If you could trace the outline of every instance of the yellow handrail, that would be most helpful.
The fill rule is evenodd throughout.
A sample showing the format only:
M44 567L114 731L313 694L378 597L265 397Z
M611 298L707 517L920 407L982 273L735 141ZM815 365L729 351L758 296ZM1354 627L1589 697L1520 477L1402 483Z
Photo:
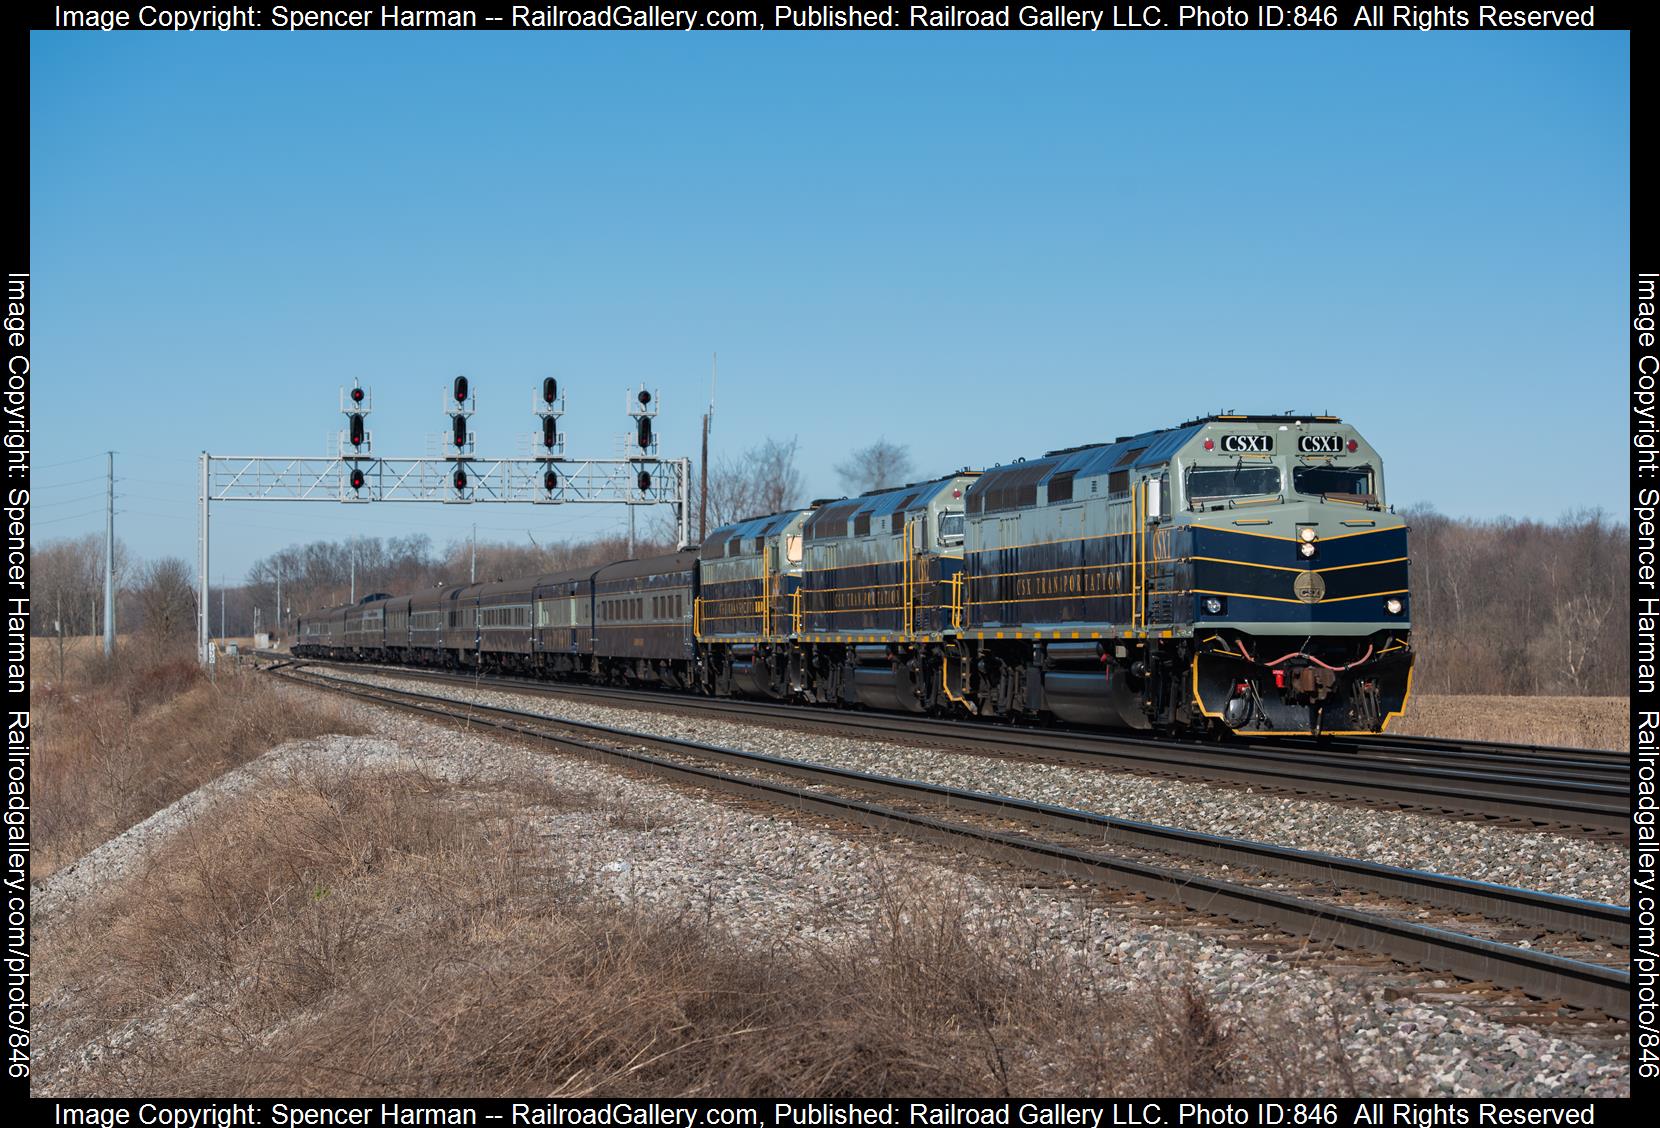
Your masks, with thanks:
M767 548L763 543L761 555L761 635L768 638L772 636L771 627L771 601L769 555Z
M1139 593L1141 589L1141 546L1139 532L1141 525L1141 487L1138 483L1132 487L1132 526L1131 553L1132 557L1131 600L1131 628L1140 626L1140 608Z
M907 520L903 526L902 541L902 570L903 632L908 635L914 633L915 625L914 607L915 601L915 557L913 547L915 520Z
M950 683L950 655L946 654L942 656L941 679L941 686L948 699L956 703L967 704L966 699L954 693ZM964 672L966 673L966 665L967 659L965 655L962 659Z

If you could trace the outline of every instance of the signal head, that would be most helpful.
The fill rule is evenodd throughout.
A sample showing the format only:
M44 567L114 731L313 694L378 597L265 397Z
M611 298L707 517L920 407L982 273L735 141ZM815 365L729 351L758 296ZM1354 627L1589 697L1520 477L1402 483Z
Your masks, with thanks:
M464 448L467 441L467 420L463 415L452 416L452 440L455 447Z
M453 399L457 404L465 403L469 394L469 385L467 377L460 375L454 379L452 390Z
M350 392L350 398L354 404L361 404L365 398L365 390L359 385L354 385Z
M349 440L354 447L361 447L365 441L366 435L364 423L364 416L360 413L354 413L349 416Z
M463 491L467 488L468 479L467 474L465 469L458 466L453 475L453 482L454 488L458 491Z
M556 378L548 377L542 381L542 397L544 402L551 405L558 400L558 382Z
M552 416L544 416L542 420L542 427L541 442L544 447L551 450L557 445L557 422Z
M349 480L350 484L354 491L360 491L363 487L365 483L365 476L363 472L360 468L354 467L351 472Z
M649 405L652 401L652 397L649 391L642 389L638 394L637 398L639 403L643 406Z
M638 473L637 480L637 485L640 492L648 492L652 483L651 475L648 471L642 470Z
M550 468L544 471L543 480L543 486L544 490L550 493L556 489L558 484L558 477L557 472Z
M649 449L653 439L651 420L649 416L639 416L637 422L637 443L643 449Z

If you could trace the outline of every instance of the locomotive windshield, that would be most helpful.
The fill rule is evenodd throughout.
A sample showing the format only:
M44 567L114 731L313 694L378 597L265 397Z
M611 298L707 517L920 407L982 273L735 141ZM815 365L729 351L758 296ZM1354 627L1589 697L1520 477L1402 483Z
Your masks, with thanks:
M1298 466L1293 469L1294 488L1297 492L1307 495L1340 495L1358 497L1369 497L1373 494L1372 467Z
M1229 467L1194 467L1187 474L1187 496L1189 504L1210 500L1278 493L1281 488L1281 472L1276 465L1258 465Z
M941 545L954 545L963 543L964 527L964 514L959 511L944 511L940 514L938 538Z

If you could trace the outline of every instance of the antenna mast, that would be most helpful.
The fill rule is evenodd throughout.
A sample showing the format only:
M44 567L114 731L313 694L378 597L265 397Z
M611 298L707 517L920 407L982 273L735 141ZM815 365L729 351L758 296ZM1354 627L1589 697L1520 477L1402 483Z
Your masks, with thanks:
M702 435L702 452L700 464L700 486L699 545L706 538L708 471L708 441L715 400L716 383L718 372L718 354L712 352L711 365L711 389L708 409L703 418Z

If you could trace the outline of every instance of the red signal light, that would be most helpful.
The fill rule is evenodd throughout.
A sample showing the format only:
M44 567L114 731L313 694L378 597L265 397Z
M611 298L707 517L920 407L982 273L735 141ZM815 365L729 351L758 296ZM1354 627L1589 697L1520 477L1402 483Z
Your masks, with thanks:
M557 439L556 420L550 416L544 416L542 422L542 429L541 442L544 447L551 450L557 445Z
M543 484L545 491L552 493L556 488L558 484L558 478L557 474L553 469L549 468L544 472L543 479Z
M361 447L365 440L364 418L362 414L354 413L349 416L349 440L354 447Z
M467 422L465 416L452 416L452 442L458 448L465 447L467 440Z
M363 487L365 483L365 476L361 470L354 467L351 472L350 477L350 484L354 491L360 491Z
M453 482L454 486L457 491L463 491L467 488L468 479L465 469L457 467L453 477Z
M544 402L551 405L558 399L558 383L555 378L549 377L542 381L542 397Z
M456 403L463 403L468 399L469 385L466 376L457 376L453 383L453 397Z
M365 397L365 393L361 386L354 386L350 393L351 400L355 403L362 403Z

